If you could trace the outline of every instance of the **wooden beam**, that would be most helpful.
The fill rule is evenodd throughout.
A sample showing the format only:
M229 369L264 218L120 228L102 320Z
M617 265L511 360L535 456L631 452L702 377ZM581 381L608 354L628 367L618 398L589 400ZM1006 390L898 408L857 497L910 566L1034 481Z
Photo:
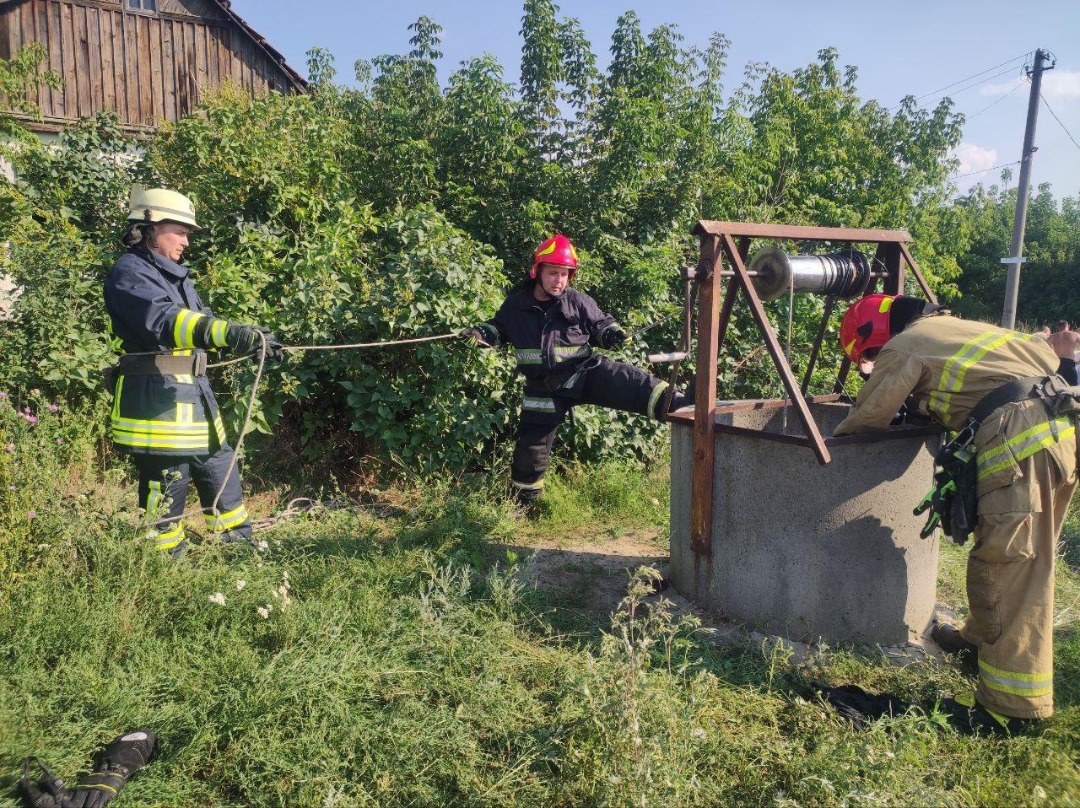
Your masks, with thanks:
M699 554L711 554L713 507L714 447L713 414L716 398L719 313L718 309L722 253L715 238L702 238L700 243L698 307L697 381L693 428L691 482L690 538L692 551Z
M703 220L698 222L692 231L694 235L703 235L760 238L770 238L792 240L807 240L836 241L849 243L890 241L895 242L910 242L912 237L905 231L820 227L713 221Z
M914 260L906 244L899 244L899 248L905 260L912 270L921 289L929 301L936 304L938 302L936 297Z

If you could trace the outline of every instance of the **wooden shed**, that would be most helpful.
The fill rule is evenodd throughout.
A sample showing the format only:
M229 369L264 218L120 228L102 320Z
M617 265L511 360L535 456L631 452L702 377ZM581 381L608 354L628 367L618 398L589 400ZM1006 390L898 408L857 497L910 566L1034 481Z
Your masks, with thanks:
M231 10L229 0L0 0L0 58L8 59L32 42L43 43L49 56L42 67L63 76L62 89L41 88L29 97L39 108L44 121L26 121L31 129L43 132L56 131L83 117L105 110L115 112L128 130L145 130L192 113L204 93L228 79L254 96L269 92L305 92L306 83L264 39Z

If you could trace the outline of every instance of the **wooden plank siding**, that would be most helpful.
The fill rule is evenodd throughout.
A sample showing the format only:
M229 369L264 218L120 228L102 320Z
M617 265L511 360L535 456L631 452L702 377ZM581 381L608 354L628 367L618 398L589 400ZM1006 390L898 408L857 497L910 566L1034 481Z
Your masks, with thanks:
M230 80L254 98L272 90L280 92L303 91L303 81L244 23L213 0L159 0L159 13L129 12L119 0L18 0L0 5L0 58L9 58L33 41L43 43L49 56L40 69L53 71L64 79L61 89L39 88L29 97L40 109L45 125L27 121L32 129L55 130L101 111L115 112L128 130L144 130L192 113L207 92Z

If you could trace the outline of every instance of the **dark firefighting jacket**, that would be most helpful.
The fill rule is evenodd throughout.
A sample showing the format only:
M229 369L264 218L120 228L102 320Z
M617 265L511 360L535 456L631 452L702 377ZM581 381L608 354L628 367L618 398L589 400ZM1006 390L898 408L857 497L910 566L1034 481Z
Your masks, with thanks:
M559 388L560 393L572 395L579 390L584 380L580 371L592 353L593 346L602 347L604 333L617 326L614 318L602 311L591 297L570 287L545 311L534 297L532 287L527 286L510 294L492 319L477 326L491 346L514 345L518 372L526 376L526 390L546 389L549 393Z
M126 354L155 353L176 356L192 356L194 372L196 355L204 353L206 348L224 347L227 322L213 317L196 292L187 267L137 247L119 257L104 284L104 299L114 332ZM136 454L175 455L206 455L226 442L217 403L206 376L189 373L175 375L155 373L120 375L116 381L111 421L113 440L119 449Z

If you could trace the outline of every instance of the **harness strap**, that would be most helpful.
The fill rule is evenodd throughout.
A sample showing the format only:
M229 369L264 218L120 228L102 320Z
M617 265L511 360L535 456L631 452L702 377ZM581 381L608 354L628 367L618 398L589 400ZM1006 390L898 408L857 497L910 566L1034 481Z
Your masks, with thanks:
M156 355L124 355L119 358L118 369L121 375L187 375L202 376L206 375L207 356L203 351L189 356L178 356L162 354Z
M969 417L976 422L975 429L987 417L997 409L1008 404L1035 398L1047 398L1052 395L1044 387L1053 377L1049 376L1035 376L1013 380L998 387L986 394L975 406L971 411Z

